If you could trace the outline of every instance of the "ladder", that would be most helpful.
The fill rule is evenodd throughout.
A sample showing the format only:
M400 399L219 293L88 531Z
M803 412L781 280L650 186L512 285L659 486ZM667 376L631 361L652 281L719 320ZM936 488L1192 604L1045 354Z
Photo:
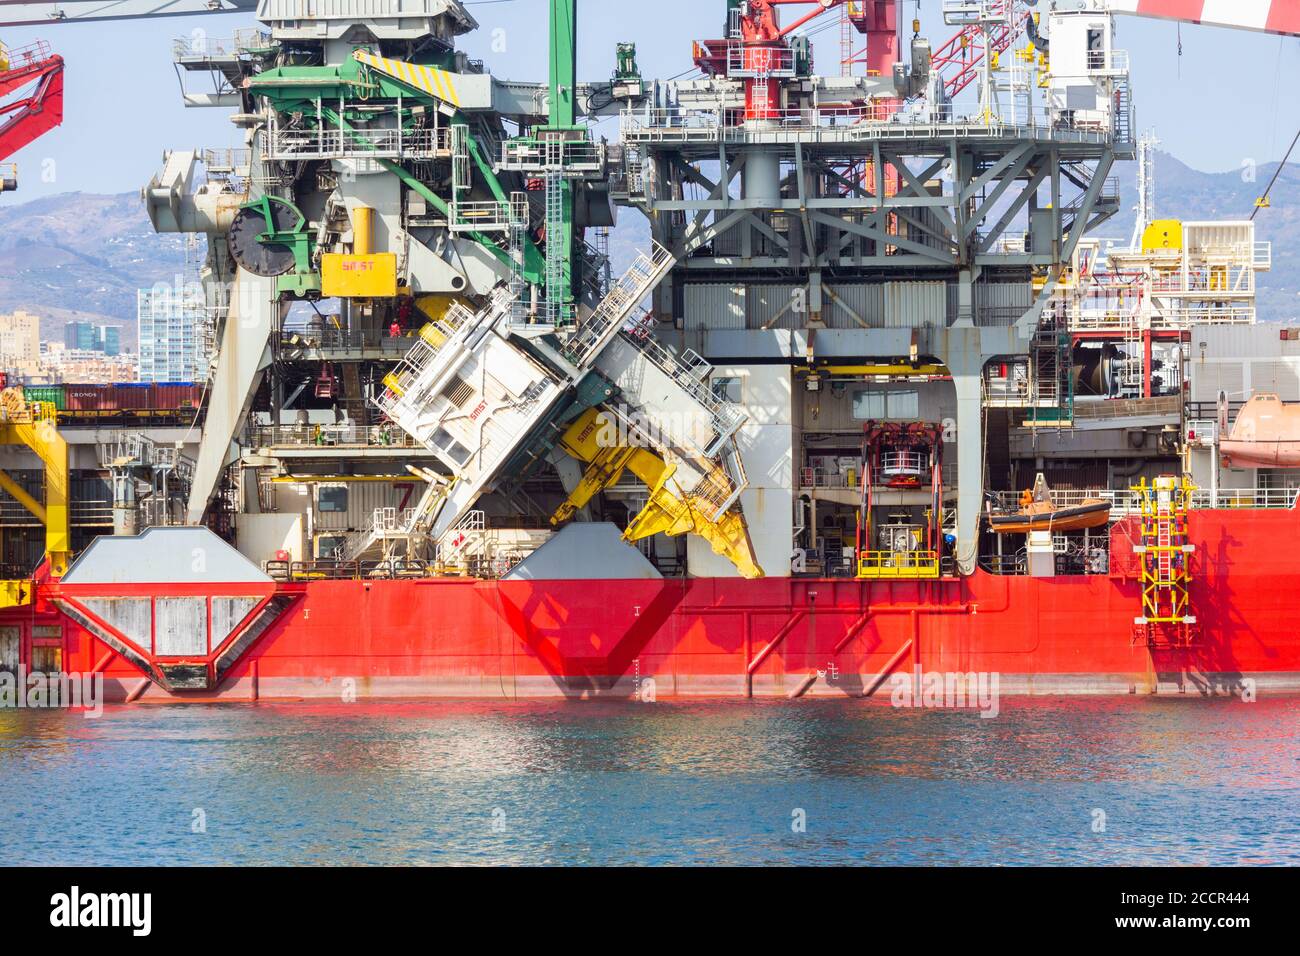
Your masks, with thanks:
M675 261L670 251L656 243L650 254L640 253L628 270L616 283L612 284L608 293L589 317L580 324L564 348L564 354L575 367L585 369L613 338L636 307L670 271Z
M1131 489L1138 495L1140 510L1140 543L1134 549L1139 558L1142 590L1142 615L1135 618L1134 642L1154 647L1186 647L1193 643L1197 620L1194 614L1189 590L1192 579L1191 558L1196 548L1190 543L1188 521L1192 496L1196 489L1187 479L1162 475L1149 483L1145 478Z
M545 193L545 215L546 231L545 272L547 295L544 307L545 323L552 328L559 328L567 317L561 315L562 303L556 295L564 286L565 273L569 260L569 251L560 240L564 234L565 214L564 191L565 185L562 171L552 168L544 173Z

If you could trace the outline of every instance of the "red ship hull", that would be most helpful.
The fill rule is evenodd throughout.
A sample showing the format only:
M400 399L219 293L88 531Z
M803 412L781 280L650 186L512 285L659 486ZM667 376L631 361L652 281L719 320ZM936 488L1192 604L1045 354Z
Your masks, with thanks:
M116 651L49 604L61 586L44 585L36 605L6 616L23 630L23 660L31 661L31 643L58 643L65 672L105 674L107 699L189 701L312 698L452 697L633 696L724 696L887 695L892 673L997 673L1002 694L1300 692L1300 570L1287 556L1287 544L1300 536L1300 511L1196 512L1191 535L1196 546L1192 598L1197 620L1189 646L1154 647L1134 634L1141 603L1134 556L1123 524L1113 532L1111 574L1038 579L977 573L967 578L924 582L868 582L843 579L687 580L494 582L458 579L309 582L274 586L294 600L209 691L169 693Z

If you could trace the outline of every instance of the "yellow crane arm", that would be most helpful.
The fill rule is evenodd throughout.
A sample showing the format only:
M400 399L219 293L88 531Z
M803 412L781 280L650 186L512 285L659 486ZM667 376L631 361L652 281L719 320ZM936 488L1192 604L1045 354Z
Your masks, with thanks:
M677 467L649 449L620 445L610 437L618 434L618 427L602 427L601 410L593 407L577 419L562 436L560 447L575 459L588 464L578 485L551 518L552 524L559 524L569 520L599 492L616 484L625 472L631 472L648 488L649 495L646 507L632 519L623 536L630 543L661 533L671 536L695 534L708 541L715 553L727 557L745 578L762 578L764 574L755 557L752 543L743 516L734 509L711 521L673 479Z

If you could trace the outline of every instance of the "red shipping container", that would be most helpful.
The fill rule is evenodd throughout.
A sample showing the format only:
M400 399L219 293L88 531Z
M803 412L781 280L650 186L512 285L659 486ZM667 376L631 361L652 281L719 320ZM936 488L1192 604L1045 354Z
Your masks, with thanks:
M153 385L145 383L112 385L107 387L113 390L116 403L115 408L124 411L147 411L153 409Z
M161 383L153 385L154 393L152 408L165 411L174 411L194 409L198 408L200 404L203 390L201 386L187 383Z
M116 410L115 397L112 391L113 385L70 384L64 386L65 408L71 412L103 412Z

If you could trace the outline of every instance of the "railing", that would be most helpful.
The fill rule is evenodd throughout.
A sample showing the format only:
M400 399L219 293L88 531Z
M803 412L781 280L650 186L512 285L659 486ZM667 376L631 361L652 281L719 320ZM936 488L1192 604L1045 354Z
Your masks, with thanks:
M560 172L598 172L604 167L606 147L589 139L545 140L523 139L506 140L502 145L501 168L514 171L535 172L551 171Z
M742 43L730 43L727 50L727 71L729 76L735 78L789 78L795 76L795 56L793 48L784 46L759 46Z
M799 480L800 488L807 489L846 490L855 490L860 487L858 474L845 474L831 473L824 469L816 468L802 468L799 472Z
M51 57L51 47L47 41L39 40L23 46L15 47L6 47L0 43L0 71L21 69L47 60Z
M1127 50L1115 50L1103 51L1088 51L1087 56L1087 68L1090 73L1128 73L1130 68L1130 58Z
M1076 402L1073 415L1075 421L1106 421L1125 418L1155 416L1177 418L1181 413L1182 401L1180 396L1172 395L1149 398L1127 399L1107 399L1095 401L1082 401Z
M641 141L680 140L710 142L725 138L750 140L768 138L775 134L819 131L818 140L851 142L882 135L905 137L944 137L985 134L1048 135L1057 138L1069 133L1090 139L1122 135L1118 115L1115 130L1099 129L1096 123L1068 124L1036 103L1027 115L1006 116L970 114L952 104L930 105L918 113L901 112L886 102L859 107L837 107L766 110L761 125L746 124L743 110L675 107L628 109L621 113L621 131L626 144Z
M1153 291L1171 293L1187 292L1194 293L1226 293L1249 294L1255 289L1255 277L1253 265L1253 252L1250 248L1221 253L1225 258L1231 256L1233 260L1222 265L1209 266L1196 262L1185 271L1177 268L1156 273L1149 283Z
M951 26L967 26L999 19L1006 19L1005 0L943 0L942 13L945 24Z
M407 130L400 128L351 128L346 130L335 127L284 128L276 113L268 126L266 136L269 159L289 161L311 159L350 158L389 158L432 159L448 149L448 131L443 128L426 128Z
M656 339L648 325L638 323L624 329L624 335L648 361L669 376L678 386L695 400L713 418L713 428L719 442L736 432L749 417L740 406L721 398L713 392L709 379L713 366L691 348L679 354ZM718 449L711 447L703 450L706 455L711 455Z
M1195 401L1186 403L1185 417L1190 420L1206 420L1211 419L1218 421L1218 403L1213 401ZM1242 399L1228 401L1229 420L1234 420L1236 415L1246 403Z
M438 564L443 567L463 567L470 558L483 558L486 547L484 534L487 528L486 513L476 509L467 512L442 538L437 544L437 556Z
M210 179L214 178L223 179L230 178L247 179L251 164L251 150L247 148L204 148L200 154L200 159Z
M858 560L858 577L866 579L937 579L940 575L940 564L937 553L933 551L896 552L892 551L867 551L860 554Z
M264 48L272 42L271 35L256 29L236 30L234 36L229 38L213 38L199 32L192 36L176 38L172 44L173 59L177 62L202 61L246 55L252 50Z
M281 329L281 347L286 349L303 348L328 352L353 352L366 350L392 352L394 358L398 358L415 344L412 338L404 336L393 336L381 330L353 330L325 325L310 325L305 327Z
M1197 510L1220 509L1269 510L1290 509L1294 505L1297 492L1291 489L1221 489L1216 494L1208 489L1199 489L1191 495L1192 509ZM1081 506L1086 499L1101 500L1111 503L1111 519L1142 514L1141 495L1127 490L1104 490L1098 489L1060 490L1052 490L1052 502L1058 508L1069 508ZM987 497L999 511L1012 512L1019 508L1019 492L990 492Z
M850 126L862 123L895 121L897 111L883 104L858 107L815 107L792 109L774 109L766 111L764 115L770 125L793 130L810 129L827 126ZM624 132L637 132L646 130L703 131L715 135L720 128L734 125L726 114L712 110L672 107L652 109L630 109L623 112L622 120Z
M1248 305L1222 308L1159 309L1150 315L1150 327L1159 330L1186 330L1195 325L1250 325L1256 322L1256 310ZM1088 311L1072 310L1068 320L1069 330L1076 332L1103 331L1108 332L1135 332L1138 327L1138 319L1133 313L1123 310Z
M412 534L419 517L419 511L413 508L401 509L394 507L381 507L374 509L372 516L372 530L375 537Z
M424 448L398 427L391 426L323 425L296 425L292 426L257 426L250 431L249 442L255 448L293 447L352 448Z
M1184 433L1184 439L1188 445L1199 447L1213 447L1218 441L1218 423L1216 419L1187 420Z
M450 228L455 232L471 231L488 233L506 231L512 224L512 211L510 205L491 201L456 201L451 204L451 217Z
M324 580L388 580L406 578L433 578L438 576L435 568L428 562L418 559L402 558L370 561L321 559L314 561L268 561L264 563L265 572L274 580L282 582L294 582Z
M626 320L629 312L635 308L673 264L674 258L670 251L655 242L650 254L640 253L627 272L614 283L606 296L565 346L566 357L578 368L583 368L601 351Z
M1229 509L1274 510L1291 509L1295 505L1297 493L1295 489L1222 489L1216 492L1206 489L1199 489L1193 492L1191 498L1191 508L1196 509Z
M90 526L107 526L113 524L113 507L111 502L101 501L74 500L69 507L69 522L73 527ZM42 523L24 507L6 494L0 500L0 524L6 527L38 527ZM34 495L39 498L39 491L34 491Z

